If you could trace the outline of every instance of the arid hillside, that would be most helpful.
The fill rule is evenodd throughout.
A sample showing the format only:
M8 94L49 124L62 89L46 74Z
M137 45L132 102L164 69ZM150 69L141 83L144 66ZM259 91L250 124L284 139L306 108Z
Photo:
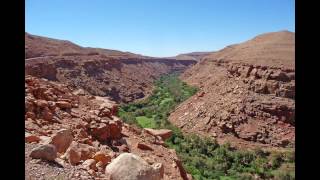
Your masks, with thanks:
M87 48L79 46L69 41L65 40L61 40L50 38L40 36L32 35L28 33L25 33L25 55L26 59L39 57L56 56L67 56L84 55L82 56L89 55L100 55L104 57L123 58L140 58L138 59L148 58L150 59L151 57L144 56L128 52L98 48Z
M227 47L220 51L212 53L203 58L209 60L218 60L222 62L244 63L252 65L256 65L288 69L295 69L295 38L294 33L287 31L279 31L281 32L266 33L258 36L246 42L238 44L231 45Z
M292 147L295 143L295 37L294 33L286 31L275 32L263 34L243 43L229 46L217 52L212 53L207 56L203 57L201 61L183 73L180 77L189 84L196 86L200 88L200 92L178 106L174 112L170 115L169 120L187 133L194 132L202 135L214 137L220 142L229 142L234 145L240 147L253 147L257 146L266 147Z
M161 75L176 71L182 71L196 63L194 60L182 60L155 58L138 55L131 53L104 49L92 48L84 48L67 41L58 40L32 35L26 33L26 57L25 66L26 74L45 78L50 80L62 82L73 87L80 88L94 95L101 96L109 96L117 102L130 102L136 99L145 97L152 89L152 82Z

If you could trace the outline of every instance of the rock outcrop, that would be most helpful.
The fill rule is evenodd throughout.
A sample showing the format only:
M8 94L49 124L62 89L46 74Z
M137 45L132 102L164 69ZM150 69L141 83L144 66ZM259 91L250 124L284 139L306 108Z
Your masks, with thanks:
M295 138L295 82L294 33L284 31L280 32L264 34L244 43L229 46L222 50L211 54L205 57L197 64L182 74L181 78L188 83L196 86L200 88L200 92L178 106L174 112L170 115L169 120L181 128L186 133L193 132L207 136L211 136L221 142L229 142L239 147L245 147L258 146L267 147L272 146L281 147L294 146Z

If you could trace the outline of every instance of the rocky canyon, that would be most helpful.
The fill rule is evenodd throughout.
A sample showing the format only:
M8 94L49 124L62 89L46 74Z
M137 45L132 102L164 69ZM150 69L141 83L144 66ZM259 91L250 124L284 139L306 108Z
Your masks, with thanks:
M231 173L220 169L223 164L219 161L218 154L203 152L186 144L196 143L186 138L184 142L178 142L183 135L195 135L206 140L210 147L223 151L224 146L215 145L209 140L214 140L221 144L231 143L230 152L234 153L232 163L239 158L236 150L252 150L259 148L265 151L282 151L294 149L295 143L295 34L286 30L259 35L245 42L228 46L216 52L197 52L181 54L173 57L159 58L108 49L82 47L69 41L49 38L25 33L25 179L49 179L54 177L59 179L161 180L183 180L200 179L197 173L207 177L213 177L199 167L209 165L198 163L194 166L187 164L182 154L193 150L211 156L193 157L210 161L211 172L220 171L226 176ZM167 128L149 128L128 121L119 117L119 109L123 110L125 106L128 114L132 116L135 112L143 123L147 120ZM164 76L179 73L179 81L155 83ZM144 110L150 111L165 111L161 116L163 122L156 122L158 116L151 114L147 115ZM177 96L167 93L175 90L175 86L171 86L171 82L179 82L182 92L176 92ZM250 177L257 179L266 179L263 174L251 173ZM266 161L263 168L275 167L271 162ZM157 95L164 99L155 100ZM173 107L172 102L180 102ZM276 179L274 174L268 179ZM178 94L185 98L178 99Z

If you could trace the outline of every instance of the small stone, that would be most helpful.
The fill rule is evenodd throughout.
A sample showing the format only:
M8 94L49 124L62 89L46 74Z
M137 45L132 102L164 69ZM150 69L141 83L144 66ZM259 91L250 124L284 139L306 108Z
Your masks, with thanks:
M60 108L67 109L71 109L72 107L71 103L64 101L57 101L56 103L56 107L57 106Z
M64 160L59 158L56 158L55 161L57 163L63 167L66 167L66 164Z
M153 151L153 148L148 145L147 145L143 143L139 142L137 145L138 148L144 150L148 150Z
M43 108L48 106L48 102L45 100L38 100L34 101L34 104L39 107Z
M90 170L91 169L96 171L97 169L96 165L97 161L93 159L87 159L87 160L82 163L84 164L82 164L85 169Z
M97 176L97 175L93 169L89 169L91 170L88 170L88 173L93 176Z
M108 155L103 152L100 151L96 153L93 157L93 159L94 159L98 162L102 162L104 166L105 165L109 163L110 161L111 163L111 156Z
M81 154L72 149L68 149L66 153L66 157L71 165L76 165L80 162L81 158Z
M35 113L31 112L27 112L26 115L27 118L35 119L36 116Z
M25 138L25 142L29 143L36 142L38 143L41 139L39 137L35 135L29 134L30 135L26 135Z

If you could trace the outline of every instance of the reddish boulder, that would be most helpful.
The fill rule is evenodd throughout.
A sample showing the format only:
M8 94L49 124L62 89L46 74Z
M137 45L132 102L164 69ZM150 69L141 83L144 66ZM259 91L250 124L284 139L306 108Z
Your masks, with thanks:
M110 128L110 134L112 139L117 139L121 138L122 134L121 136L122 126L122 121L120 120L114 120L116 121L111 121L109 122Z
M107 121L109 122L105 122L97 123L91 122L89 129L89 133L93 136L98 140L103 142L104 141L105 141L122 138L121 137L122 123L121 121Z
M105 141L109 140L110 138L110 126L106 123L91 123L90 125L89 132L93 137L102 142Z
M144 128L144 130L145 132L154 136L159 136L164 140L165 140L171 137L172 135L172 130L164 129L158 129Z

